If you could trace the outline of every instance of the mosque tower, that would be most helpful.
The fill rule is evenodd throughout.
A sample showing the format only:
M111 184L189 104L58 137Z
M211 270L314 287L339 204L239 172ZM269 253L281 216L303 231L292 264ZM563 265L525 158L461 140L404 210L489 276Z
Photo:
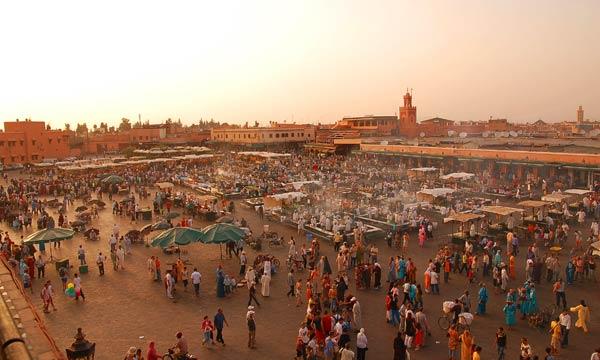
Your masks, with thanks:
M405 136L412 137L416 136L417 131L416 114L417 110L415 106L412 105L412 95L407 88L407 92L404 96L404 106L400 107L399 112L399 134Z
M580 105L577 110L577 123L583 123L584 119L584 111L581 105Z

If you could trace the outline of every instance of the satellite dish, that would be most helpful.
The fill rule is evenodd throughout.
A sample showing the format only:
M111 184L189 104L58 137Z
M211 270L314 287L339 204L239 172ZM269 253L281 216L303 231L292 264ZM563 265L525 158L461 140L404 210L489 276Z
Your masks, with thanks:
M595 137L599 135L600 135L600 130L598 129L594 129L592 130L587 134L591 137Z
M506 138L510 136L509 133L510 132L503 132L502 131L501 136Z
M517 134L518 133L520 135L524 134L523 133L523 130L518 130Z
M499 132L494 132L494 137L501 137L501 133Z
M489 137L490 133L491 132L486 131L482 133L482 137L485 138Z
M516 137L518 136L517 132L513 131L510 131L509 134L511 137Z
M388 145L388 141L384 141L386 140L382 141L381 140L380 145Z
M425 133L423 132L422 132L418 135L423 138L424 136L425 138Z
M467 133L465 132L461 132L459 135L460 138L465 138L467 137Z
M456 134L457 133L453 130L449 130L448 132L448 136L451 137L455 136Z

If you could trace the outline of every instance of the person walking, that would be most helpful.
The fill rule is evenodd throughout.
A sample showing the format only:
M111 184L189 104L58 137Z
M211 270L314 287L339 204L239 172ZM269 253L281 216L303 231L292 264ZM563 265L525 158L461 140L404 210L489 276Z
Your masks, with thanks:
M570 310L572 312L577 312L578 316L577 320L575 324L576 328L581 328L586 334L588 331L587 322L589 321L590 315L589 309L584 300L581 300L579 305L575 307L571 307Z
M362 327L357 335L357 341L356 345L357 347L356 360L365 360L366 358L366 353L368 349L368 340L365 333L365 329L363 328Z
M105 274L104 269L104 262L105 262L107 258L101 253L103 252L99 252L96 261L99 271L99 276L103 276Z
M256 344L256 327L255 316L254 307L252 306L248 306L248 311L246 317L248 330L249 334L248 339L248 346L249 348L254 349Z
M85 252L85 251L82 246L83 245L79 245L79 247L77 251L78 255L78 260L79 258L80 264L81 266L86 265Z
M256 295L256 284L253 280L253 282L251 282L249 287L248 289L249 293L248 306L250 306L253 299L256 304L256 305L259 306L260 306L260 304L257 299L255 293Z
M523 337L521 340L520 349L520 360L532 360L533 352L533 350L527 339Z
M81 279L77 273L74 274L73 282L75 290L75 295L76 293L75 299L78 300L80 296L84 302L85 301L85 297L81 284Z
M465 329L463 333L459 338L459 340L461 344L461 360L471 360L473 353L472 355L473 346L475 341L473 336L468 329Z
M476 315L484 315L486 312L486 306L488 299L488 292L486 287L484 283L481 283L480 286L481 286L478 293L478 303Z
M38 279L44 278L45 276L45 267L46 263L42 255L39 255L37 259L35 265L36 263Z
M550 345L551 350L553 355L558 355L559 353L560 344L561 338L561 329L559 321L555 320L552 320L550 325L550 329L549 333L551 334Z
M353 360L355 359L355 355L353 351L350 350L350 344L351 343L347 342L344 347L340 351L340 360Z
M497 350L498 360L505 360L505 353L506 343L507 337L503 327L499 327L496 333L496 344Z
M199 295L201 278L201 274L195 267L190 277L192 281L192 283L194 290L195 296L198 297Z
M225 317L222 309L220 307L214 317L214 326L217 332L216 337L216 341L222 344L222 346L225 346L225 344L222 333L224 325L225 325L229 326Z
M242 251L240 256L239 258L240 264L240 268L239 275L243 275L242 276L246 274L246 271L247 259L245 251Z
M295 280L294 275L294 270L292 267L288 273L287 280L287 284L289 288L289 290L286 295L289 299L289 297L294 295Z
M553 285L553 292L555 293L556 301L556 306L560 306L562 302L562 309L566 308L567 301L566 303L565 285L564 282L562 278L558 278L560 279Z
M561 347L564 348L568 346L569 334L569 333L571 326L571 317L567 309L564 309L562 313L559 316L559 321L561 329Z
M406 360L407 358L407 351L406 346L404 342L404 337L402 333L403 332L398 332L396 337L393 342L393 356L394 354L393 360Z
M449 329L446 336L448 337L448 359L451 360L457 360L457 351L459 343L459 335L455 324L452 324Z

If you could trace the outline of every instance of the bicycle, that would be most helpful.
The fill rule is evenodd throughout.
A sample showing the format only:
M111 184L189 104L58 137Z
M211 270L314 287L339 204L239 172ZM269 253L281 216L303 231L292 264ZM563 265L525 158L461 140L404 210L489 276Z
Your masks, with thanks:
M454 312L446 313L439 317L437 323L441 330L447 331L454 322ZM459 333L465 330L470 330L470 326L459 314L459 320L456 324L456 328Z

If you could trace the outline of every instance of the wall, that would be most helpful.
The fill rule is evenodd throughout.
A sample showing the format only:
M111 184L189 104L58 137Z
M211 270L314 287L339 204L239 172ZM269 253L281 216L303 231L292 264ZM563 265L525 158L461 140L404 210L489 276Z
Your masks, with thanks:
M448 156L464 158L477 158L501 161L518 161L548 163L556 163L600 166L600 154L555 153L549 152L516 151L508 150L465 149L456 148L438 147L426 147L402 145L389 145L361 144L359 148L363 151L388 152L404 153L437 156Z

